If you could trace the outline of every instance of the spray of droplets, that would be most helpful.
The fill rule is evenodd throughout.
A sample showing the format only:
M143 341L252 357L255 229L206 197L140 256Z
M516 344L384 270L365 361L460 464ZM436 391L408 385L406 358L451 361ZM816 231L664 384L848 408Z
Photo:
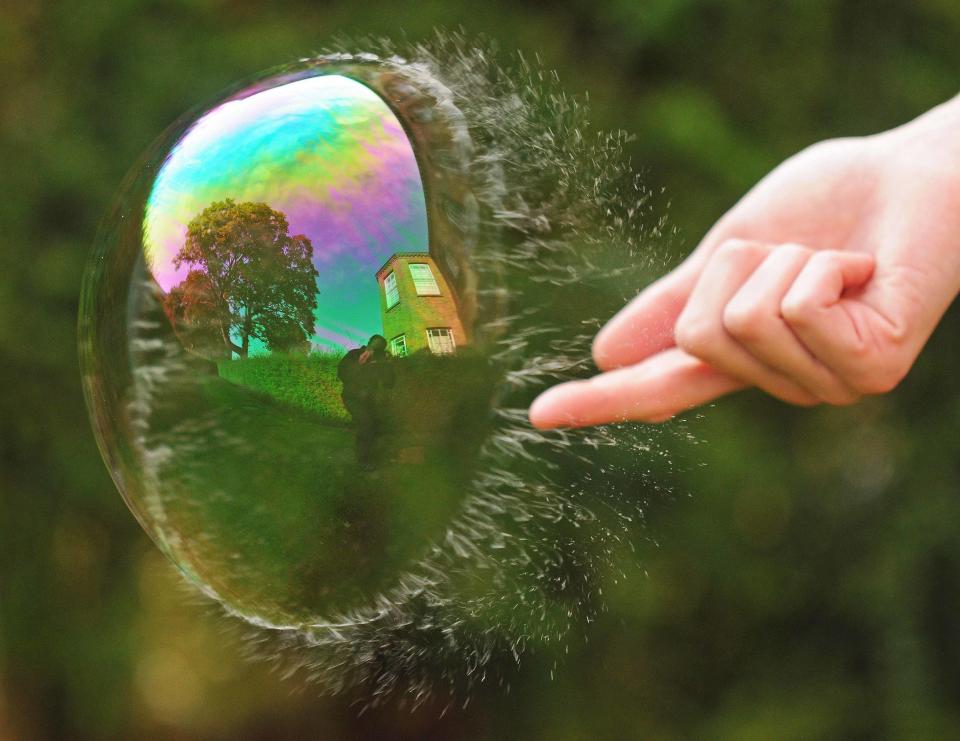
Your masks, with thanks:
M670 466L662 436L676 434L678 428L602 427L585 430L541 432L529 426L526 409L533 397L550 384L591 374L590 341L605 318L663 267L664 224L625 154L626 135L592 131L583 104L559 91L557 78L519 57L501 67L488 46L471 44L456 36L440 36L432 43L401 48L379 41L354 42L291 67L298 69L325 61L373 63L400 70L434 100L436 115L448 117L465 136L469 179L477 204L470 264L478 277L479 323L493 342L492 360L501 373L491 427L460 509L441 538L389 588L363 607L289 626L258 623L253 609L236 617L251 655L274 662L284 674L303 676L327 692L354 690L371 706L391 698L414 705L436 697L462 703L479 682L506 684L529 650L563 645L604 610L604 585L632 575L647 502L668 492L655 470ZM154 336L147 306L131 331L137 364L130 404L136 443L148 465L146 490L159 489L165 462L192 439L209 441L210 428L200 434L182 425L203 425L203 419L186 421L161 433L152 422L156 393L178 373L184 359ZM230 610L228 597L208 588L207 593ZM181 542L160 543L174 558ZM359 56L346 49L369 49Z

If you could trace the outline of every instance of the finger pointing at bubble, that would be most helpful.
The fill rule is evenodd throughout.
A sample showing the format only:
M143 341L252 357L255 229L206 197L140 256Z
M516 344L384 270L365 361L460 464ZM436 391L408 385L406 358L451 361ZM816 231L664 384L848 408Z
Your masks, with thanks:
M911 123L881 135L822 142L787 160L759 183L721 219L682 266L651 285L607 323L594 340L593 356L603 373L589 380L563 384L542 394L530 408L530 420L536 427L579 426L634 420L656 422L744 387L755 387L795 405L851 404L865 395L885 393L899 384L960 288L960 171L960 158L960 101L959 97Z

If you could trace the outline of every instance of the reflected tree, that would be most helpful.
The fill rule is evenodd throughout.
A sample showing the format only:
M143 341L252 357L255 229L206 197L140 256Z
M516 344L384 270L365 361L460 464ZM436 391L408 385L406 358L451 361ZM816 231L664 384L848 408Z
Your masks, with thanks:
M186 241L173 260L177 268L187 264L190 269L185 279L169 291L165 301L166 312L184 332L186 345L197 352L203 349L218 355L247 357L252 339L260 340L272 351L294 351L306 347L313 330L318 273L312 262L312 245L305 235L289 235L289 225L285 215L266 204L225 199L211 204L189 223Z

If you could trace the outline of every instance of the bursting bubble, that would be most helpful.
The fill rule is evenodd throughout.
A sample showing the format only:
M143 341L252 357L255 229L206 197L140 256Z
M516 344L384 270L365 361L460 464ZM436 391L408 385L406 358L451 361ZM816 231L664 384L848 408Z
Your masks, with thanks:
M264 78L172 128L128 186L117 221L110 226L87 290L88 351L84 356L88 390L104 452L126 501L156 542L191 579L240 614L271 624L298 624L329 611L360 607L394 583L406 565L442 536L473 469L495 383L476 325L476 287L469 257L470 234L446 217L438 198L467 212L470 194L456 176L457 134L398 72L373 65L330 64ZM431 157L448 156L442 178L423 151L429 145Z
M650 211L647 193L625 163L622 135L588 135L582 109L527 67L506 76L483 50L469 50L456 40L399 54L331 54L265 74L172 124L132 171L102 228L83 282L79 330L84 387L96 437L116 485L145 530L192 584L256 630L256 651L284 659L333 691L367 682L378 698L397 692L422 701L438 683L452 689L495 675L490 663L516 663L530 642L557 643L574 626L599 614L608 570L625 577L645 504L637 483L656 491L659 461L670 462L652 432L626 428L539 432L526 423L526 405L546 384L588 373L589 343L597 327L651 272L650 250L663 225L640 226Z

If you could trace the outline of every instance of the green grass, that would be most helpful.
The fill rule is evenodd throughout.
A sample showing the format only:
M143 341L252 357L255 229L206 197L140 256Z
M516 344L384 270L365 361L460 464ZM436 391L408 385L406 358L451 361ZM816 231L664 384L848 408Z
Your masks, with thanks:
M480 360L426 357L397 360L397 381L392 398L385 402L383 434L384 460L375 477L361 472L356 464L353 429L337 417L286 400L309 398L305 389L298 396L291 379L316 379L323 364L282 358L233 361L253 370L243 378L279 378L280 399L264 390L226 381L213 371L192 377L180 388L170 388L152 417L153 443L173 451L161 473L166 529L181 536L175 555L191 573L217 590L231 604L279 622L299 622L369 602L371 595L394 584L397 576L434 541L440 539L459 506L476 463L476 451L486 432L489 378Z
M267 355L218 362L218 370L220 377L232 383L265 393L277 400L317 414L332 421L349 422L351 417L344 407L340 397L342 386L337 376L337 366L341 356L322 354L312 354L308 356Z
M463 420L484 417L492 381L489 366L483 358L467 353L451 356L435 356L425 352L404 358L390 360L395 376L394 387L380 400L379 405L386 433L421 438L456 433ZM337 367L341 356L321 354L306 356L265 355L236 360L222 361L217 364L219 376L233 384L264 394L274 400L316 415L329 423L348 424L353 420L341 401L342 384L337 377Z

